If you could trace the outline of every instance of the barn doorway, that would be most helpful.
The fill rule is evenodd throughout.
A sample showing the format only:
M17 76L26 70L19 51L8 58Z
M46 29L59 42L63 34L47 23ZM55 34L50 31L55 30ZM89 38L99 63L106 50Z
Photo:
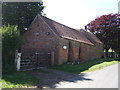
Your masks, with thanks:
M79 45L78 57L79 62L81 58L81 47Z
M50 65L50 61L51 55L50 53L44 50L44 52L42 51L32 50L34 51L27 50L26 52L22 53L22 56L20 69L22 70L26 70L33 69L41 67L48 66Z
M47 66L50 65L50 61L51 55L49 52L45 52L44 50L44 52L43 51L35 53L36 55L36 67L38 68L43 66Z
M68 48L68 62L72 62L74 57L73 56L73 48L72 43L73 42L69 41Z

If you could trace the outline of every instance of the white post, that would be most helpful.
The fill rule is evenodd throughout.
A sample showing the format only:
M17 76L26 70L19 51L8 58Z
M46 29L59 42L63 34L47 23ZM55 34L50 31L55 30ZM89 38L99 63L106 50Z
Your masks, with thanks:
M20 65L21 57L21 53L18 53L17 56L17 71L21 70L20 69Z
M119 56L119 54L117 54L117 59Z

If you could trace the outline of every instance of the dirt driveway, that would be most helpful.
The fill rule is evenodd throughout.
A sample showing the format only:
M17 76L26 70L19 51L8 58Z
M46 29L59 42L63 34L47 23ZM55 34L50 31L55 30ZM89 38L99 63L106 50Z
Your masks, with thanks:
M33 71L29 71L29 73L37 77L39 81L39 83L37 85L38 88L56 88L56 85L61 83L62 82L67 82L65 81L71 82L75 82L81 80L81 81L85 80L92 81L91 79L87 78L85 78L86 74L74 74L60 71L47 69L46 68L42 68L42 70L41 68L39 72L39 70Z

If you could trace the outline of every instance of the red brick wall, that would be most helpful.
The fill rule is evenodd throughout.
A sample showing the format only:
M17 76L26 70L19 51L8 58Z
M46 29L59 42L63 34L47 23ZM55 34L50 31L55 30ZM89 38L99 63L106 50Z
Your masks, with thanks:
M80 43L81 50L80 57L81 61L85 61L94 59L99 58L101 58L103 54L103 45L101 44L96 43L95 45L91 45L83 43Z
M73 52L70 60L72 62L76 62L74 61L78 59L79 48L79 44L81 43L74 41L62 38L60 38L59 43L59 55L58 59L59 63L60 64L64 63L68 61L68 53L69 45L69 41L71 42L73 49L72 47ZM63 49L63 46L67 46L67 49Z
M43 53L41 52L45 53L50 54L52 50L53 51L55 52L55 63L59 63L57 61L57 56L58 58L57 54L58 50L57 52L58 48L57 50L58 46L58 41L59 43L58 39L59 40L57 36L55 35L54 34L47 25L41 18L36 18L30 26L26 33L23 35L24 40L22 46L22 59L26 58L31 56L31 53L33 56L36 52ZM46 34L49 32L49 35ZM47 59L47 56L46 57Z
M61 38L59 44L59 60L58 58L59 64L61 64L68 61L68 55L69 41L71 42L73 49L73 54L71 55L73 55L71 59L72 62L76 62L74 61L77 60L79 57L78 58L79 54L79 47L80 49L80 60L82 61L93 60L91 59L101 58L103 54L103 45L98 43L94 44L96 45L85 44L87 43L82 43L71 40ZM62 46L67 46L68 48L66 50L62 48L64 47Z
M70 41L73 48L71 49L73 50L71 60L73 62L78 59L79 51L79 47L81 51L80 56L81 61L84 61L93 59L102 57L103 53L103 45L101 44L96 43L95 45L91 45L83 43L77 42L75 41L62 38L60 38L53 33L44 21L40 18L36 18L31 25L28 30L23 36L24 36L24 41L22 45L22 59L29 57L34 57L35 53L37 52L42 53L46 53L46 55L44 58L46 57L49 61L52 58L48 57L47 58L47 54L49 55L53 50L55 53L55 64L61 64L68 61L68 55L69 41ZM67 49L63 49L63 46L67 46ZM49 32L49 35L46 34ZM35 34L40 33L37 35ZM35 58L32 59L35 60ZM41 60L40 58L39 60Z
M72 61L75 62L75 59L76 61L79 57L78 54L79 56L79 51L80 43L75 41L73 41L71 42L73 49L73 57L74 57Z
M59 42L59 46L58 59L59 64L61 64L68 61L68 46L69 40L61 38L60 38ZM67 49L63 49L63 46L67 46Z

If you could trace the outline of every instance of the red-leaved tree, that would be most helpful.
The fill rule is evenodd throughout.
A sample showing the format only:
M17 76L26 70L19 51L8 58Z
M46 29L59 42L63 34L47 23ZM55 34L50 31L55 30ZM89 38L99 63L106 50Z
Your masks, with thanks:
M120 54L120 43L119 45L120 37L120 14L111 14L107 15L103 15L99 17L98 16L95 20L91 21L88 25L87 23L87 29L91 31L90 32L94 33L104 44L104 48L106 52L106 56L108 56L108 52L109 48L113 48L111 49L115 50L116 53Z

